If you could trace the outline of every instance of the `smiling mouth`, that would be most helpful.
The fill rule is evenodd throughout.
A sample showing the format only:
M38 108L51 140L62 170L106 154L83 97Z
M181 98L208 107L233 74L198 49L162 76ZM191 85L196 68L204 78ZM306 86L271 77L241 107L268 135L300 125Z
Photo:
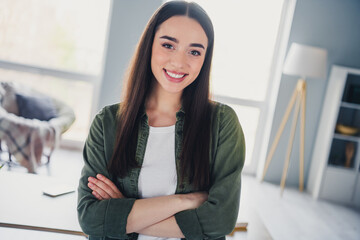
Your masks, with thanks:
M164 69L163 70L168 80L172 81L173 82L179 82L183 81L188 74L184 73L180 73L171 71Z

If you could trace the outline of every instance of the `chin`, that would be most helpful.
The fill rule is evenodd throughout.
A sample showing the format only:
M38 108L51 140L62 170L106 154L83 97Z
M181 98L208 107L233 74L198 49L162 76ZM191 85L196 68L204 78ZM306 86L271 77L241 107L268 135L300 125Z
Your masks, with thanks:
M169 93L176 94L182 93L184 89L180 89L166 88L165 91Z

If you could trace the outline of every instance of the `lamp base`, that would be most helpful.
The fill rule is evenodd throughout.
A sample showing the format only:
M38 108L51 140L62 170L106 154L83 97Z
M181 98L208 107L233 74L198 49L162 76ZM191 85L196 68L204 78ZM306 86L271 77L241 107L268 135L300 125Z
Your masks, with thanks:
M289 117L290 113L295 105L294 116L292 122L289 142L282 176L280 185L281 187L281 196L284 190L286 181L287 175L293 144L298 117L301 108L301 114L300 137L300 142L299 181L299 190L303 192L304 184L304 145L305 123L306 101L306 83L305 79L299 79L295 88L291 99L287 107L286 111L284 115L281 123L267 157L261 181L263 181L273 156L277 147L279 141Z

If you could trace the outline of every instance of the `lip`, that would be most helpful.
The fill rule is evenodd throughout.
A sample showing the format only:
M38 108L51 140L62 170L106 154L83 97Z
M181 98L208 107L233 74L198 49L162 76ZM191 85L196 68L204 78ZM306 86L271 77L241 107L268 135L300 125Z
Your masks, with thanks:
M189 75L185 73L181 73L168 70L164 69L163 70L164 74L166 78L170 81L175 83L179 83L183 81L183 80ZM175 74L184 75L182 78L174 78L167 74L167 72L170 72Z

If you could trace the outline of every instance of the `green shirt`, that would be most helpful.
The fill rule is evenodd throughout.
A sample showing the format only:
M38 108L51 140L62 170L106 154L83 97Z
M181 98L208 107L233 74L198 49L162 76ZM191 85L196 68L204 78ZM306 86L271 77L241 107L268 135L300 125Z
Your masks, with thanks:
M119 104L115 104L104 108L98 113L93 121L83 150L84 164L78 188L78 217L80 225L85 233L89 235L91 239L137 239L138 233L126 234L127 218L138 195L138 179L141 168L133 168L125 178L112 178L107 170L107 166L112 156L115 141L117 120L116 115ZM211 129L210 150L210 180L211 184L207 201L196 209L186 210L175 214L175 219L186 239L225 239L225 236L233 230L238 216L241 184L241 173L245 158L245 144L243 132L236 114L233 109L226 105L215 102ZM111 178L126 198L119 199L111 199L99 201L92 195L91 190L87 185L89 175L94 177L99 173ZM144 157L149 130L147 115L144 113L140 121L136 154L136 159L141 167ZM181 149L183 124L186 112L182 110L176 113L175 136L176 164L179 178L179 157ZM194 191L191 185L186 182L182 184L178 181L176 193L188 193Z

